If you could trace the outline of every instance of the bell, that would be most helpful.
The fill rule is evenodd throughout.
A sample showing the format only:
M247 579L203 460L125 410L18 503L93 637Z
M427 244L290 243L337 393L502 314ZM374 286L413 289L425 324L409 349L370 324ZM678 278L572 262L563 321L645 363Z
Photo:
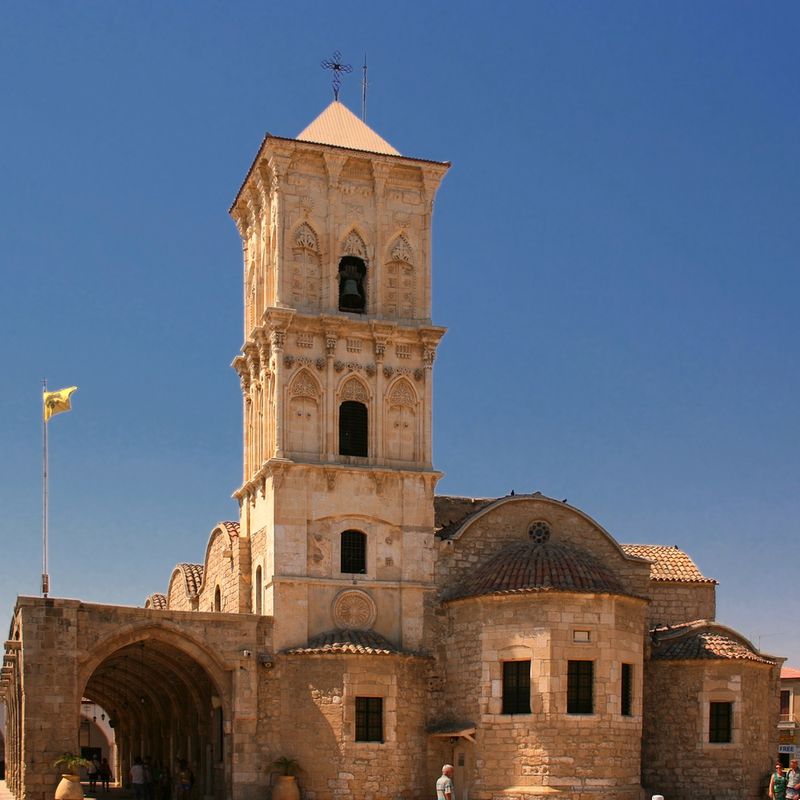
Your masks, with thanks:
M353 278L346 278L343 280L340 298L340 305L349 308L360 308L362 304L362 299L358 287L358 281Z

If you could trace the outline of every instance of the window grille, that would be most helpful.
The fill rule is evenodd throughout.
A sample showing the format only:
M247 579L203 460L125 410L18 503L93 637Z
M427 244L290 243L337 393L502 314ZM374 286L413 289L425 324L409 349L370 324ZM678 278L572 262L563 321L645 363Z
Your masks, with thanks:
M593 661L575 661L569 660L568 665L567 710L568 714L593 714Z
M530 675L531 663L529 659L525 661L517 661L503 662L503 693L502 714L531 714L530 699Z
M366 534L355 530L347 530L341 533L341 572L349 574L362 574L366 572Z
M711 702L709 712L709 743L728 743L732 742L732 709L733 703L729 702Z
M356 728L355 741L383 742L383 697L356 697Z
M624 716L632 716L632 699L633 677L633 664L622 663L621 668L621 714Z

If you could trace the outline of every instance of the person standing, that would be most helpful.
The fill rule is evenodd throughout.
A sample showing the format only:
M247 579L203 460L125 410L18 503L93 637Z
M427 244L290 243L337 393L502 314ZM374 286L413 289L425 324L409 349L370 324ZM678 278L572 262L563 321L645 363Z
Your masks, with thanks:
M110 782L112 778L112 772L107 758L103 758L100 767L99 773L103 791L107 793L110 789Z
M787 775L784 773L782 765L778 762L775 766L775 770L771 776L769 786L769 796L771 800L786 800L786 791L788 780Z
M93 793L96 792L96 788L98 777L98 764L97 757L93 756L90 760L86 768L89 785L89 791Z
M145 787L146 779L145 768L141 757L137 756L134 760L133 766L131 766L129 775L132 786L134 792L135 800L144 800L145 794Z
M437 780L436 785L437 800L455 800L454 786L452 779L454 771L453 765L445 764L442 768L442 776Z
M790 768L787 774L787 779L786 800L800 800L800 771L798 768L798 759L790 759Z

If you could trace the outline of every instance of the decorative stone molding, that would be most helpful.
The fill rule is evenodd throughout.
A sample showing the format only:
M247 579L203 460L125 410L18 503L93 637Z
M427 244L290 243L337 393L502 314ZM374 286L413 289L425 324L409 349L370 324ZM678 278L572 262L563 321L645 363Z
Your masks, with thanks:
M374 601L366 592L356 589L347 589L339 593L333 601L331 612L334 623L337 628L353 630L371 630L377 616L377 609Z
M376 365L371 363L366 365L364 369L366 373L369 377L373 377L376 373Z
M369 400L368 393L361 381L355 378L349 378L343 386L340 396L341 401L355 401L367 404Z
M416 407L417 399L412 388L404 378L396 382L392 388L389 395L389 400L390 404L395 405L406 406L412 408Z
M288 354L284 356L283 362L285 367L290 368L292 367L295 361L295 356Z
M362 259L366 263L368 260L367 248L363 239L356 230L351 230L346 237L342 245L342 255L351 255Z
M307 397L315 399L319 398L319 391L316 382L304 369L295 378L292 382L289 393L291 397Z
M382 473L374 472L374 471L369 474L375 485L376 492L378 495L382 495L385 482L386 475Z
M395 261L404 262L409 264L413 264L413 254L407 238L403 235L399 235L395 240L390 250L390 260Z
M317 235L308 223L305 222L300 225L295 234L295 242L296 246L302 248L313 251L315 253L319 253L319 248Z
M326 363L325 359L320 357L315 360L315 364L316 368L320 371L324 370Z
M325 468L324 471L328 491L332 491L335 487L336 480L337 474L336 470L332 469Z
M413 374L414 380L418 382L421 381L424 377L424 370L420 368L418 368L414 370Z
M301 348L309 349L313 347L314 339L314 335L310 333L298 333L296 339L296 345Z
M394 367L387 365L383 367L383 373L385 378L390 379L394 375L395 369Z
M336 360L334 363L334 368L337 373L343 371L345 367L345 363L340 360Z

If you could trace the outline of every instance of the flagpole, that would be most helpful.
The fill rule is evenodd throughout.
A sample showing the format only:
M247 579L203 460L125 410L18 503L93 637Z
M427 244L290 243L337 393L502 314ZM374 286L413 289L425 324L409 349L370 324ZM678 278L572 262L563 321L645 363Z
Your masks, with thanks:
M43 597L47 598L49 591L48 558L48 426L44 411L44 397L47 391L47 380L43 378L43 405L42 409L43 429L43 564L41 589Z

